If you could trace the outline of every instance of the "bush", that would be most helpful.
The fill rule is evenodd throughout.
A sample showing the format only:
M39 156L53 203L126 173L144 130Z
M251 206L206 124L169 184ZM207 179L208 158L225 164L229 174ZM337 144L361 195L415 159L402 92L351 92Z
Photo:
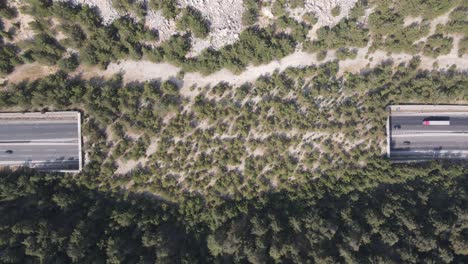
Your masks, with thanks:
M79 60L77 54L71 54L69 57L63 58L58 61L58 63L57 63L61 71L70 72L75 70L79 65Z
M357 55L357 49L341 48L336 51L336 56L338 60L344 60L349 58L351 59L355 59Z
M335 17L339 16L341 12L341 7L338 5L334 7L331 11L331 15Z
M173 19L178 15L179 11L177 7L177 1L171 0L150 0L149 3L149 7L157 10L161 10L163 16L167 19Z
M163 51L164 57L167 61L172 62L178 65L182 64L185 60L185 56L188 51L190 50L191 46L190 40L189 40L188 36L173 35L167 42L166 42L161 46Z
M52 65L56 64L66 50L56 41L56 39L51 36L47 34L41 33L42 34L35 35L34 39L26 45L26 49L24 55L23 55L26 59L39 62L40 63L48 65Z
M327 51L325 50L321 50L323 51L319 51L316 55L317 61L322 61L326 58L327 54Z
M62 23L59 29L68 37L60 41L64 46L73 47L71 48L77 49L81 48L86 42L87 37L83 30L78 24L74 24Z
M306 51L313 52L320 50L336 49L340 48L349 47L365 47L369 40L369 30L359 26L356 21L352 21L347 19L343 19L338 24L331 28L325 27L320 28L317 32L317 40L311 42L309 41L304 44L304 48Z
M446 24L447 25L441 26L445 29L444 32L447 33L457 33L462 34L466 36L468 35L468 3L464 5L457 8L453 11L450 13L449 20Z
M16 8L8 6L7 1L8 0L0 0L0 17L8 19L11 19L16 17L18 13L16 9Z
M461 57L465 54L468 54L468 37L464 37L459 41L458 48L458 56Z
M294 9L297 8L304 8L305 4L305 0L289 0L290 8Z
M255 0L244 0L243 2L244 8L244 12L242 16L242 22L244 26L250 26L256 23L258 19L260 6L259 7L259 3Z
M394 7L396 11L400 13L404 16L412 16L414 17L419 16L423 16L423 18L431 19L441 15L449 10L460 1L446 0L400 0L396 2ZM381 1L387 4L390 2Z
M62 25L58 28L68 37L61 41L63 45L69 46L80 51L80 57L81 62L89 65L99 65L104 68L112 61L122 58L127 57L134 59L140 59L143 55L141 42L158 40L158 36L152 31L145 28L142 22L136 22L129 17L122 17L113 21L110 25L103 25L99 14L95 9L91 8L87 5L82 6L80 5L74 6L64 2L46 1L30 0L29 5L24 8L24 12L37 16L41 15L41 20L53 16L58 18ZM44 23L38 21L36 30L47 34L49 30ZM30 56L26 56L27 59L34 59Z
M274 1L271 7L271 11L274 16L276 17L280 17L286 15L286 0L276 0L278 1Z
M305 40L310 29L310 26L304 22L300 23L294 19L289 17L283 16L276 21L275 26L284 31L290 31L290 35L294 40L296 42L300 43L304 41Z
M315 25L318 21L318 19L317 19L315 14L313 13L305 13L302 18L305 22L311 25Z
M183 10L181 17L177 22L177 29L183 31L188 30L192 32L195 37L200 38L204 38L208 36L209 30L209 22L202 16L201 12L191 7L188 7Z
M139 18L143 19L146 15L146 7L143 1L131 0L112 0L112 6L117 10L121 12L132 13L136 14Z
M15 46L11 44L4 44L0 42L0 74L7 74L13 71L14 67L19 64L23 62L22 61L18 56L19 51L18 47Z
M444 55L449 54L453 46L453 38L451 37L445 37L441 34L436 34L429 37L426 42L423 49L423 54L427 56L433 57L437 57L440 55Z
M378 9L369 15L369 27L373 36L373 44L370 50L380 49L392 52L400 52L415 53L419 52L418 47L414 45L414 42L423 37L429 34L430 26L428 21L424 21L421 23L415 23L405 27L404 24L404 19L402 15L389 7L383 6L384 7L379 6Z

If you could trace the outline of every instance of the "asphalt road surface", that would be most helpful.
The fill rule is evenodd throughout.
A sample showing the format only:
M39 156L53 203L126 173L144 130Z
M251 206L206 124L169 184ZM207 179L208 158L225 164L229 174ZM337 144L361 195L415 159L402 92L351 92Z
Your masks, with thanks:
M450 126L425 126L422 124L424 120L430 116L391 116L392 133L394 134L412 132L410 131L425 132L437 131L435 132L443 131L468 132L468 115L466 116L449 117L450 122ZM396 128L396 126L400 126L402 128Z
M76 122L72 123L35 123L31 122L27 123L0 123L0 142L5 141L22 141L26 140L63 139L71 139L69 138L78 139L78 130Z
M0 123L0 165L22 165L44 169L63 170L75 170L79 168L79 152L78 125L77 121L72 120L68 123L62 122L32 122L30 121L21 123L11 122Z
M409 159L418 158L426 159L441 158L468 158L468 116L449 116L450 125L438 126L426 126L422 125L423 121L430 116L392 116L390 119L391 139L390 150L392 158L401 158L408 157Z

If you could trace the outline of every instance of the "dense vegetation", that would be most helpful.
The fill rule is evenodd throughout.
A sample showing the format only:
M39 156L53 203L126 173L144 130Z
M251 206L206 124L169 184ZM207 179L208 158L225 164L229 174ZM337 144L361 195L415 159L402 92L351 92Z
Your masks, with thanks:
M105 26L93 8L44 0L28 0L29 6L22 10L37 17L30 25L36 34L34 39L12 45L9 29L3 29L0 44L0 73L12 72L14 66L25 61L58 66L61 70L42 79L7 85L0 93L0 111L80 110L83 114L84 153L87 161L82 172L76 175L3 169L0 175L0 263L464 263L468 262L468 166L462 163L436 161L418 164L392 164L384 157L386 105L407 103L466 103L468 99L468 76L453 67L444 71L419 70L421 58L415 56L411 61L398 64L388 61L356 74L339 74L339 61L278 71L237 87L222 82L208 87L180 87L181 79L124 83L123 77L82 79L71 72L81 64L107 66L110 62L127 58L171 62L186 71L209 73L224 68L240 73L249 63L260 64L286 56L301 46L323 59L330 49L335 49L338 60L357 57L357 48L367 47L392 52L405 52L434 57L449 53L457 40L460 54L467 53L466 8L458 1L374 1L375 9L369 16L368 24L361 22L368 2L362 0L338 25L317 29L317 39L306 37L318 19L310 12L303 23L288 16L288 8L300 8L306 4L301 0L275 0L271 9L275 16L271 26L256 25L261 6L255 1L245 1L244 24L250 27L240 33L239 41L218 50L207 49L194 59L185 57L191 48L191 35L202 37L208 35L209 23L195 10L178 8L172 0L150 0L145 8L140 1L114 0L112 4L122 11L137 15L138 19L124 16ZM145 28L143 18L149 8L160 10L166 18L176 20L180 29L190 33L174 35L159 44L157 32ZM430 34L430 19L452 10L447 25L440 25ZM14 12L0 0L1 18L14 17ZM420 15L423 20L405 25L405 17ZM128 171L121 169L131 162L140 164ZM65 38L56 39L57 32L62 32Z
M190 7L183 9L181 17L178 21L177 26L178 30L183 31L188 30L192 32L195 37L200 38L204 38L208 36L209 30L209 21L205 20L202 15L200 11Z
M11 72L17 63L35 61L49 65L60 63L62 69L69 71L76 68L75 64L98 65L104 68L112 61L129 58L136 60L145 58L156 62L167 61L180 67L185 71L198 71L208 74L226 67L236 73L243 71L248 64L261 64L291 54L299 44L303 44L304 50L317 53L318 60L324 60L329 49L337 50L337 59L355 58L354 48L364 48L371 43L369 52L380 50L397 53L402 52L435 57L449 53L453 45L453 34L460 34L466 37L466 4L462 1L439 1L435 3L424 1L401 1L396 5L392 5L387 1L359 1L349 14L336 25L323 27L317 30L317 37L313 39L306 37L317 20L313 13L304 13L302 22L290 17L289 8L300 8L305 5L303 1L274 1L272 11L275 17L270 25L261 27L257 25L261 5L256 1L244 0L243 24L248 27L241 33L238 41L219 50L206 49L198 57L186 58L191 49L191 36L176 34L163 43L158 43L158 34L157 29L150 30L144 26L145 14L152 9L161 11L165 17L175 21L180 33L188 32L198 38L204 38L208 36L210 24L199 11L191 7L179 10L173 1L153 0L146 3L129 0L114 0L113 4L116 9L128 15L115 20L110 24L105 25L96 10L85 5L72 6L63 2L36 0L28 0L22 11L36 17L36 21L30 24L36 35L33 40L15 46L10 43L2 44L0 54L3 58L2 73ZM430 20L451 10L448 23L437 25L436 32L430 33ZM7 18L13 18L17 12L2 1L0 8ZM411 23L404 23L406 19L421 13L424 19ZM2 37L12 38L15 31L2 31ZM367 22L363 22L365 10L373 7ZM53 37L59 32L66 37L58 41ZM71 54L63 51L70 47L78 53ZM460 41L460 54L464 53L464 41ZM50 18L59 19L59 24L52 23ZM336 16L341 11L336 8L332 10ZM71 63L65 59L72 57Z
M82 81L60 73L41 80L12 86L0 94L0 108L21 107L26 110L57 109L82 109L88 117L82 127L91 140L85 146L91 162L84 170L92 185L105 181L114 186L123 186L131 180L135 190L148 191L160 194L171 200L177 199L177 194L189 190L210 196L208 200L218 201L218 195L230 197L253 197L259 191L268 191L274 188L293 189L296 184L305 184L318 177L331 184L337 181L336 175L341 181L351 180L358 186L373 186L362 177L364 165L371 171L377 168L387 171L388 167L380 158L385 140L383 129L387 105L396 102L454 103L466 100L468 80L465 75L450 71L446 73L417 71L418 58L407 64L395 65L385 63L363 75L351 74L342 79L335 78L338 68L337 62L300 69L290 69L237 88L221 83L212 87L190 88L195 94L189 98L183 96L172 81L123 84L120 76L108 81ZM129 159L140 160L143 167L121 177L111 178L121 163ZM380 175L382 181L391 179ZM105 133L110 128L116 132Z
M3 172L0 176L0 248L0 262L5 263L27 263L31 262L54 263L85 263L96 262L119 263L151 263L174 262L182 263L233 262L263 263L267 262L322 263L375 263L463 263L468 261L467 211L468 197L468 168L460 165L433 162L419 167L395 165L393 169L399 173L390 176L400 178L406 176L408 180L400 183L388 184L363 191L356 190L343 194L315 185L311 186L303 185L290 192L275 192L260 195L254 199L226 200L214 206L209 206L201 197L185 195L175 204L146 195L98 190L92 190L74 182L73 177L53 174L47 175L27 171Z
M22 62L18 55L19 55L19 49L16 45L9 43L5 43L5 39L11 39L12 35L9 29L4 28L2 18L10 19L15 18L17 14L17 10L8 6L6 0L0 0L0 76L7 74L13 71L14 67Z
M245 11L244 12L242 17L242 21L244 26L249 26L253 25L257 22L259 14L260 7L260 3L258 1L254 0L244 0L243 2Z
M176 1L170 0L150 0L149 2L149 6L154 9L157 10L161 10L163 16L167 19L174 19L177 15L179 11L176 5Z

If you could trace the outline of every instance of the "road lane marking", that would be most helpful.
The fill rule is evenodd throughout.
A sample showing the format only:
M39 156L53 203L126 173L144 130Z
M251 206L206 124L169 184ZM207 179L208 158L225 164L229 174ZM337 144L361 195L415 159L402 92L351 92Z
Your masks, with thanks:
M76 146L77 144L77 142L73 143L63 142L51 142L47 143L0 143L0 147L5 146L58 146L56 145L65 146Z
M397 138L416 137L468 137L468 133L418 133L416 134L392 134L392 138Z

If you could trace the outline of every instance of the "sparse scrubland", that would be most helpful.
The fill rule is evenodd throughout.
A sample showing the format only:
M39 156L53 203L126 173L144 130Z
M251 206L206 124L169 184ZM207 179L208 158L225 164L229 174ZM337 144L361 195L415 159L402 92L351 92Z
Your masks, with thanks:
M302 68L291 68L236 88L222 82L212 87L192 87L197 96L183 97L174 81L123 84L121 76L106 80L80 80L61 72L40 80L11 86L0 95L1 109L19 107L23 110L81 109L85 114L83 132L86 139L84 149L89 161L81 173L73 177L40 174L24 171L8 172L1 178L3 211L29 202L28 210L15 214L2 222L2 237L15 237L0 244L6 253L0 257L5 261L35 259L85 262L98 258L116 262L127 262L136 257L164 260L173 259L209 262L219 259L231 261L284 261L303 262L308 258L320 263L324 258L334 262L352 259L415 262L435 261L440 262L461 261L465 260L465 238L459 233L465 216L461 212L466 194L467 166L445 162L434 162L418 165L391 164L383 157L385 106L391 103L429 102L434 103L467 101L467 75L452 69L446 72L417 70L419 61L416 57L409 64L395 65L389 62L360 74L349 74L337 80L337 62ZM130 160L139 160L139 166L123 174L117 173L120 165ZM38 240L45 233L64 238L51 241L53 247ZM96 211L105 210L96 214L99 224L91 226L84 216ZM64 227L51 221L69 218L71 213L79 215ZM451 215L449 219L426 217L434 214ZM134 250L124 252L123 248L130 241ZM98 241L103 245L99 248L89 247ZM28 218L38 213L45 218ZM146 221L156 214L161 218ZM46 230L38 227L45 225L51 227ZM188 238L193 244L183 244Z
M390 53L405 53L413 55L421 55L433 58L448 54L454 46L453 37L466 37L466 4L462 1L399 1L398 5L392 5L387 1L360 1L348 12L344 18L334 24L322 26L316 22L318 14L306 13L300 18L290 16L289 9L300 8L307 5L304 1L275 1L271 8L274 18L268 18L269 24L259 23L263 19L261 10L267 4L254 1L244 1L243 26L244 30L238 34L238 41L216 49L208 48L195 55L190 55L195 39L205 39L210 42L211 35L210 22L201 11L191 6L183 7L175 5L173 1L149 1L146 5L137 1L123 0L112 1L114 8L127 15L104 23L97 10L86 5L74 5L61 1L50 1L28 0L20 8L22 13L31 15L35 20L27 26L34 31L34 38L26 41L9 41L2 47L5 60L3 73L10 73L18 63L35 61L47 65L55 64L64 56L70 56L64 50L73 48L80 64L106 68L109 63L121 60L138 60L145 59L157 62L168 62L180 67L186 72L200 72L207 75L225 67L235 73L243 72L249 64L257 65L270 62L294 53L300 47L325 59L328 50L335 50L339 52L338 59L353 59L353 53L346 53L346 50L363 49L369 48L368 52L385 51ZM177 32L161 43L158 39L158 29L146 27L145 20L148 10L161 10L162 16L174 22ZM2 11L5 15L5 19L13 21L19 11L13 7L3 4ZM15 37L15 29L3 29L2 37L6 39ZM183 48L179 45L173 46L171 42L176 36L183 36ZM447 16L447 21L431 25L432 19ZM343 11L337 10L336 6L330 12L339 17ZM315 32L315 37L309 37L309 32ZM406 23L415 17L414 23ZM370 14L366 14L366 10L371 10ZM177 53L176 59L171 53ZM62 36L57 40L58 33Z
M321 27L319 14L289 16L290 9L309 7L309 1L275 1L271 7L266 2L244 1L243 30L235 43L189 56L194 38L210 38L211 27L203 11L161 0L148 1L147 7L138 1L112 0L113 7L129 14L106 24L93 8L43 0L30 0L18 11L0 0L0 13L5 21L0 44L0 73L6 76L18 65L35 63L57 68L56 72L38 79L4 84L0 92L0 110L8 111L80 110L83 114L82 127L85 164L82 172L75 175L39 172L25 169L0 171L0 223L0 263L7 263L405 263L468 263L467 209L468 199L468 167L465 163L438 161L415 164L391 164L385 157L385 124L388 104L417 103L449 104L468 103L468 77L465 69L423 70L420 64L427 58L435 59L452 54L463 58L468 50L466 30L466 4L461 1L400 1L391 5L388 1L359 2L345 17L333 25ZM225 68L239 74L250 65L261 65L301 50L317 54L324 62L311 61L308 65L273 72L241 85L220 82L205 86L184 84L184 73L193 72L208 74ZM106 78L94 76L85 79L78 70L105 68L111 63L129 59L171 63L181 68L180 74L167 79L125 82L125 72ZM340 61L355 60L364 50L411 54L411 60L399 62L390 59L353 73L340 72ZM148 9L159 10L166 19L172 20L181 31L160 42L158 31L148 28L143 20ZM16 41L14 22L19 12L35 17L28 27L34 34L32 39ZM343 16L348 10L331 6L329 17ZM271 8L271 24L264 24L264 7ZM446 14L446 23L433 24L431 20Z

